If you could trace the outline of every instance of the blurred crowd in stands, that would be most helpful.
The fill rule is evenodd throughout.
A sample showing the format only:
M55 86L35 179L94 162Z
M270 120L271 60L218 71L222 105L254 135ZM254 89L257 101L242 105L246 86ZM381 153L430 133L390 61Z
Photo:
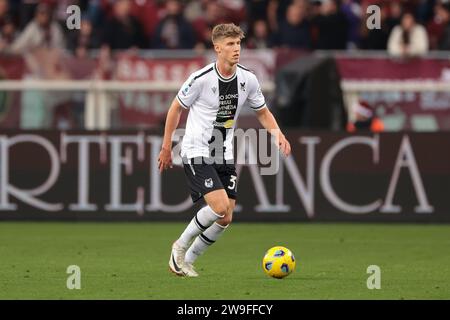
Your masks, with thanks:
M241 26L248 33L243 45L247 48L291 48L305 50L345 50L358 49L387 50L394 55L423 55L429 50L450 50L450 0L170 0L0 0L0 48L1 52L20 53L38 47L46 47L67 49L79 56L84 56L89 49L109 48L113 50L134 48L143 49L194 49L199 50L211 48L210 36L213 25L224 22L232 22ZM74 4L81 8L81 30L70 30L66 27L67 7ZM380 6L381 29L367 29L366 21L370 16L366 10L371 4Z

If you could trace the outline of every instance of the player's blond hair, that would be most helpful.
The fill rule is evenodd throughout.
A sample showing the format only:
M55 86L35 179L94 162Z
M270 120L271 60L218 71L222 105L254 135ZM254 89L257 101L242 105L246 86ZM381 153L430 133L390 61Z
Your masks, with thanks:
M217 42L216 41L229 37L242 39L245 37L244 33L240 27L232 23L228 23L230 24L220 24L215 26L212 31L212 40L213 44Z

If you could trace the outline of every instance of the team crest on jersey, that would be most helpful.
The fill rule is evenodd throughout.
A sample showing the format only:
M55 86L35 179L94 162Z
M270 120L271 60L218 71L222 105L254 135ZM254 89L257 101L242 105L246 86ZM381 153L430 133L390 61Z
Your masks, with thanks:
M244 82L242 83L240 83L240 89L245 92L246 91L245 84L247 83Z
M210 179L205 179L205 187L208 188L212 188L213 186L213 182L212 178L208 178Z
M217 87L212 87L211 89L213 92L215 94L217 90Z

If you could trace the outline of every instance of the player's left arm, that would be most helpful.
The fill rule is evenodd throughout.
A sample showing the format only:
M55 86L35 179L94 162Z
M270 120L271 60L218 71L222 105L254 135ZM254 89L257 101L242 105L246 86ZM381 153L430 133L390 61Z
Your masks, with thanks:
M275 118L267 107L264 107L256 111L256 115L258 120L264 128L270 132L275 138L277 145L284 156L289 156L291 152L291 148L290 144L284 135L281 131Z

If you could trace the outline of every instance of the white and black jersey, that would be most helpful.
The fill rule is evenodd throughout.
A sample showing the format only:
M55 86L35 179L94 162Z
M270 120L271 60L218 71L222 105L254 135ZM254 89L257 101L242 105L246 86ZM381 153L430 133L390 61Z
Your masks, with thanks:
M228 78L223 77L219 72L216 63L212 63L193 73L183 85L177 95L177 99L182 106L189 110L185 133L182 144L181 155L188 158L217 156L210 151L217 150L217 140L222 144L224 160L233 160L233 138L236 122L242 107L248 107L256 111L266 107L266 103L256 76L246 68L238 64L234 75ZM222 139L215 139L217 131L221 133ZM210 147L216 143L215 148Z

